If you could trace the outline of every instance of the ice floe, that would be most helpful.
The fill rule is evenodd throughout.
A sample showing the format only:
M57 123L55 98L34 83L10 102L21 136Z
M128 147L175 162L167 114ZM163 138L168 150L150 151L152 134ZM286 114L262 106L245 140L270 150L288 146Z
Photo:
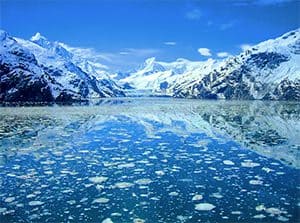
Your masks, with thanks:
M29 206L39 206L44 204L44 202L38 201L31 201L27 204L29 204Z
M208 203L200 203L195 205L195 209L199 211L208 211L213 210L216 206L212 204Z
M100 184L108 180L108 177L98 176L94 177L90 177L89 180L90 181L96 184Z

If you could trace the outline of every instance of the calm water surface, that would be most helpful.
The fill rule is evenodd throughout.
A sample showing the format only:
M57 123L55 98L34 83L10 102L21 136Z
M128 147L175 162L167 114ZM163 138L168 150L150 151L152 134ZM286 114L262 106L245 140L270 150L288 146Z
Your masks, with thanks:
M0 222L101 222L105 223L118 222L171 222L299 222L300 169L300 104L283 102L212 101L163 99L121 99L98 101L86 106L0 107Z

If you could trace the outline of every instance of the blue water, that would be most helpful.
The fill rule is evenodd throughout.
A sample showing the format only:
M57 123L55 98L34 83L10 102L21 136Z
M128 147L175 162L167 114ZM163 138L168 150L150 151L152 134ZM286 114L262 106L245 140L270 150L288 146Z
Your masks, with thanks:
M0 222L155 222L299 222L299 193L300 103L266 102L235 102L158 99L125 99L97 102L87 105L60 106L0 107Z

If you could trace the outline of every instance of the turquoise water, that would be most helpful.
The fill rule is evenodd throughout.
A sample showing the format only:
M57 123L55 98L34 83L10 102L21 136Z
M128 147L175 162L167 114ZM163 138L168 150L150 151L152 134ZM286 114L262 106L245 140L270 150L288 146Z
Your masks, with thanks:
M300 104L283 102L217 101L209 101L141 98L95 101L88 105L58 106L0 107L0 222L153 222L299 222L300 165L299 161L300 143Z

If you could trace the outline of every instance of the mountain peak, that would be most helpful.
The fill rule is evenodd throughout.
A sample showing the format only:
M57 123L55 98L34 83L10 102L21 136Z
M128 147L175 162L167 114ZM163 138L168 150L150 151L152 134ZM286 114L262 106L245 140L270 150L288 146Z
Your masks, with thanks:
M155 62L156 58L155 57L151 57L145 60L145 64L149 65L147 64L153 64Z
M34 42L37 41L42 40L40 39L44 40L48 40L43 36L42 36L40 32L37 32L36 34L32 36L30 40Z
M50 48L52 44L48 41L46 37L42 36L38 31L35 35L30 38L30 42L31 41L37 44L42 47L46 48Z

